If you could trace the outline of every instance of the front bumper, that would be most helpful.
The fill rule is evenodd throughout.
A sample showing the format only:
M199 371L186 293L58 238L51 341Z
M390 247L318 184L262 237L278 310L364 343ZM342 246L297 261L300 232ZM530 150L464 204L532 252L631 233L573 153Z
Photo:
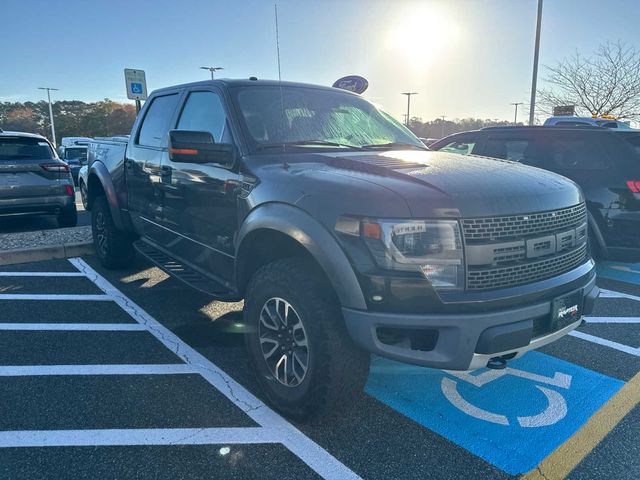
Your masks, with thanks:
M583 293L583 315L590 314L599 291L595 283L595 267L591 263L591 268L576 281L558 287L549 291L549 295L542 300L521 307L515 298L512 307L489 312L473 313L410 314L363 311L342 308L345 324L352 339L363 348L373 353L399 361L428 367L451 370L470 370L486 366L488 359L509 354L514 358L528 351L552 342L568 333L580 324L579 320L559 330L538 335L534 332L537 319L551 318L553 299L580 288ZM382 342L379 335L380 329L395 329L434 332L435 343L426 349L419 349L410 344L391 344Z

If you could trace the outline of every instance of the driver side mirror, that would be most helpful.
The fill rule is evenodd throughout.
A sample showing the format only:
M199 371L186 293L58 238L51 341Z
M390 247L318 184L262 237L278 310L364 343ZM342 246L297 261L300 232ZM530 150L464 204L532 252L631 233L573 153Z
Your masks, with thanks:
M174 162L185 163L196 163L200 164L209 163L214 163L227 166L233 163L235 155L235 147L231 144L216 144L211 133L206 131L176 130L171 130L169 133L169 145L168 147L170 160Z

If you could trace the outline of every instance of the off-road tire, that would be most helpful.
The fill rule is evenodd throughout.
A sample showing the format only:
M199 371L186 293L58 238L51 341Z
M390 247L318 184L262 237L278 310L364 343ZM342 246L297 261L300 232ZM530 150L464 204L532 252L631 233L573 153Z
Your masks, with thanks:
M268 403L289 418L301 421L328 415L332 416L352 406L353 401L362 395L369 371L369 355L355 345L349 337L343 322L339 302L319 271L302 258L288 258L275 261L259 269L253 276L248 287L244 309L244 320L247 328L246 343L251 364ZM265 304L272 298L281 298L293 307L304 328L308 343L308 369L302 381L296 386L285 386L275 378L263 355L259 337L260 315Z
M77 214L77 210L75 204L62 210L57 216L57 220L59 227L64 228L74 227L77 226L78 219Z
M92 216L92 230L94 246L98 257L102 265L108 269L118 269L127 267L132 263L135 257L135 253L132 242L132 234L116 229L107 200L105 196L99 196L93 201Z

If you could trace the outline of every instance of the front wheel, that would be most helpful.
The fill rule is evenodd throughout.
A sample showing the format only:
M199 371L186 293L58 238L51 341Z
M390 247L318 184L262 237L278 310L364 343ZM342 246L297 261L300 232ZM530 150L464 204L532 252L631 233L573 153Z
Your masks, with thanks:
M335 297L319 278L321 274L302 259L291 258L276 261L259 269L250 282L245 303L244 314L247 330L246 341L250 359L258 380L270 404L287 416L299 420L304 420L326 412L336 413L351 406L354 399L361 395L368 375L369 355L353 344L342 321L339 305Z
M112 269L124 268L132 263L134 259L135 253L132 242L132 238L129 233L116 229L107 200L103 195L94 200L92 211L92 230L94 246L98 257L101 263L105 268Z

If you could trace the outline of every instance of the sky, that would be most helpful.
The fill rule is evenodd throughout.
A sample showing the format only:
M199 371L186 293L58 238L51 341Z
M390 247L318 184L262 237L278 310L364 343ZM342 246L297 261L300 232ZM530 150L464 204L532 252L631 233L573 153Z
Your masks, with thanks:
M145 69L149 91L171 85L206 79L210 74L199 66L222 66L221 78L278 78L273 4L278 3L282 79L328 85L344 75L355 74L365 76L371 85L364 95L400 120L406 111L406 90L419 93L411 98L411 116L429 120L445 115L447 119L474 117L513 120L513 102L529 102L534 44L537 0L171 0L0 0L0 15L3 39L0 66L0 101L35 101L46 99L46 92L36 89L42 86L57 87L52 99L100 100L106 98L127 103L123 68ZM602 42L619 40L640 48L640 0L544 0L541 37L539 85L544 85L545 65L551 66L577 51L590 55Z

